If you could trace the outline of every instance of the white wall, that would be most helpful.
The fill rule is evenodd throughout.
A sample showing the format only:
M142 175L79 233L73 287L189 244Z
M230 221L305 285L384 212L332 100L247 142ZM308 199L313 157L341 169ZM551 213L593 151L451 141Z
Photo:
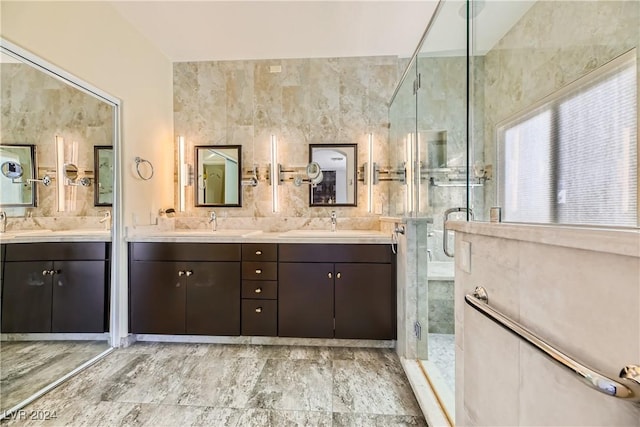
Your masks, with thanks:
M148 223L150 217L161 207L173 207L173 120L172 63L143 37L108 4L101 2L26 2L2 1L0 8L0 33L2 37L106 92L122 101L122 144L124 157L123 176L125 224L132 225L134 214L139 224ZM137 155L150 160L155 168L154 179L142 182L135 174L134 159Z

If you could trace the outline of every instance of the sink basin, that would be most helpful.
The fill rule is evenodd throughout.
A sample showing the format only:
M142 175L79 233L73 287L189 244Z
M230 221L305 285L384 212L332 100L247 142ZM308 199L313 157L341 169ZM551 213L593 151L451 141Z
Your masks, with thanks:
M192 229L190 230L175 230L165 233L168 235L182 236L189 237L187 236L202 237L240 237L249 236L262 233L262 230L253 230L231 229L225 229L214 231L198 229Z
M287 238L365 238L372 238L387 237L387 235L378 231L372 230L337 230L333 232L328 230L290 230L280 235L280 237Z

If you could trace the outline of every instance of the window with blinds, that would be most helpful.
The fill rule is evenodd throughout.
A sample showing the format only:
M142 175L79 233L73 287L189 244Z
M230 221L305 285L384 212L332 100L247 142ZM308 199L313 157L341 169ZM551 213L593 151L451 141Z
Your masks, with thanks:
M526 112L498 127L499 149L499 196L503 212L503 220L511 222L546 223L636 227L638 223L637 60L633 50L564 88Z

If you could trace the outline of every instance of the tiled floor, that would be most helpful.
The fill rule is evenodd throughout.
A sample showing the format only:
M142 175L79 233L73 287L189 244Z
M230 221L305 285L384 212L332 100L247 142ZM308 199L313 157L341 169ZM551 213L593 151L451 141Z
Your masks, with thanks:
M0 343L0 409L4 411L14 406L47 385L71 371L109 348L108 343L98 341L82 342L60 341L7 341Z
M426 426L425 422L394 350L386 349L190 344L137 343L131 347L117 350L102 361L72 379L26 408L26 416L37 412L32 411L54 411L57 418L43 424L79 426L146 425L273 426ZM28 422L10 420L8 425L32 425Z

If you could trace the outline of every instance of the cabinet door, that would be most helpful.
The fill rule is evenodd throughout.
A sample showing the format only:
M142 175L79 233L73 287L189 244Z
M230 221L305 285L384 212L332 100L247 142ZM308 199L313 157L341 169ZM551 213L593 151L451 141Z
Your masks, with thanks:
M105 287L105 261L55 261L53 265L54 273L53 277L51 331L58 333L88 333L104 331Z
M393 283L392 268L391 264L335 264L335 338L372 339L393 339L395 326L393 304L395 300Z
M130 263L130 332L135 333L162 334L185 334L185 327L186 276L179 276L177 272L185 270L183 264L174 262L136 261Z
M241 277L240 262L197 262L186 264L186 270L190 273L187 279L186 304L186 334L212 335L240 335L240 321Z
M4 262L4 273L2 295L2 333L36 333L51 332L51 308L52 298L51 275L47 274L52 268L52 262L32 261L26 262Z
M280 263L278 275L279 279L278 292L278 335L286 337L306 337L333 338L333 313L334 295L333 264L327 263Z

